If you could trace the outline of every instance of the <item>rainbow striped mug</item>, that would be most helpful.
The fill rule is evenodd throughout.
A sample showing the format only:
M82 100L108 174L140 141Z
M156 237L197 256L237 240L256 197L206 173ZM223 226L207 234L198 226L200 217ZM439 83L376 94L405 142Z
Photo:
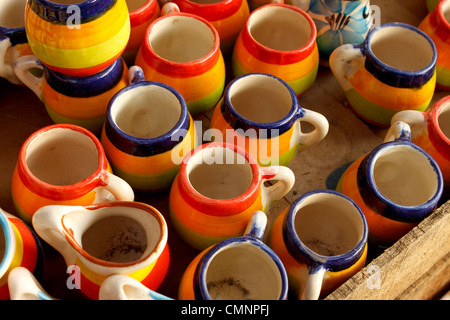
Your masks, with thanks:
M371 30L362 45L346 44L341 46L334 50L330 57L330 68L343 90L350 106L359 117L372 124L383 127L389 127L392 116L397 112L403 110L415 110L424 111L428 106L434 94L436 83L436 63L437 55L436 48L432 40L425 33L414 27L407 24L395 22L384 24Z
M162 16L156 20L148 27L144 41L136 57L135 64L143 69L146 80L164 83L172 87L182 95L186 102L190 114L194 115L214 107L221 97L225 84L225 64L220 48L220 38L215 28L206 20L196 15L180 12L175 3L168 3L162 7Z
M23 267L32 273L40 275L43 261L43 251L39 239L29 227L20 219L0 208L0 251L2 254L0 258L0 300L5 300L10 298L10 293L8 283L8 279L11 271L19 267Z
M130 21L128 9L125 0L98 0L94 1L88 0L28 0L25 12L25 27L29 44L34 54L40 61L51 69L64 74L75 76L85 76L97 73L116 61L124 51L130 36Z

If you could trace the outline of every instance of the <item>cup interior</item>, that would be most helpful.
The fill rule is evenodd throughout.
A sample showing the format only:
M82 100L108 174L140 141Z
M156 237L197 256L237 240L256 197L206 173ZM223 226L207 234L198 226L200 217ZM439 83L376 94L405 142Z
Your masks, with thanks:
M206 197L217 200L222 200L231 199L239 196L248 190L253 180L253 175L251 167L245 157L228 148L220 147L201 148L199 152L194 154L189 161L187 167L188 179L191 185L197 192Z
M153 25L149 38L149 42L154 52L163 59L173 62L180 63L185 63L194 61L202 58L208 55L213 50L215 43L215 35L209 26L202 21L191 16L175 15L163 17Z
M282 278L279 270L276 264L270 256L263 250L249 242L240 242L231 244L222 248L211 257L206 273L206 283L209 295L214 300L276 300L280 298L282 290Z
M428 158L422 153L410 146L404 145L396 145L382 149L382 151L376 154L373 161L372 173L375 184L380 193L385 197L396 204L404 206L417 206L425 203L435 195L438 189L438 177Z
M438 124L444 135L449 139L450 139L450 101L444 105L444 106L439 113L438 120Z
M433 56L433 48L426 38L417 32L408 28L397 26L390 26L379 29L371 36L370 48L374 55L382 62L394 68L404 71L417 71L426 67L431 63Z
M28 168L36 178L48 184L62 186L75 184L89 177L95 173L99 165L99 152L93 140L88 136L81 132L66 128L53 128L38 135L31 140L26 150L25 157L25 161Z
M311 27L307 19L300 13L287 7L273 6L267 6L253 12L250 16L248 22L249 31L252 37L260 44L271 49L281 51L290 51L299 49L303 47L309 42L311 35Z
M199 4L205 4L209 5L211 4L215 4L225 1L223 0L188 0L191 2Z
M364 224L360 213L352 203L343 197L337 195L325 193L318 193L311 195L304 199L296 209L294 221L295 230L301 242L311 250L319 255L328 256L338 256L350 251L360 242L364 234Z
M117 126L124 132L133 137L147 139L155 138L167 133L176 125L180 118L182 110L181 104L178 98L169 90L161 86L155 85L138 85L120 94L113 102L110 110L112 119Z
M449 23L450 23L450 2L446 1L448 2L444 2L442 6L442 12L445 20Z
M25 26L25 18L24 13L27 0L2 0L0 3L0 26L10 28L17 28Z
M244 118L257 123L270 123L278 121L286 117L292 107L293 102L290 92L281 81L273 77L259 74L254 74L242 77L238 79L233 83L228 92L228 98L236 112Z

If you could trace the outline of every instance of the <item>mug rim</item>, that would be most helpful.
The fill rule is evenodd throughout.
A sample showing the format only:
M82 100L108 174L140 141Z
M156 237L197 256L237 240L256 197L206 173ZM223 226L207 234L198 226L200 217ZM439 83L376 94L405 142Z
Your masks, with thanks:
M238 11L242 5L243 0L220 0L214 3L203 3L195 2L191 0L173 0L173 2L177 4L182 12L184 12L198 15L208 20L213 21L224 19L230 16Z
M432 209L435 207L441 196L443 191L443 181L442 174L438 165L434 159L424 150L420 147L413 143L408 139L396 139L393 141L385 142L377 147L364 158L358 169L357 176L361 174L361 178L357 181L367 187L374 193L374 197L368 192L364 195L367 201L373 202L376 207L386 208L389 210L382 210L379 214L390 219L402 222L419 222L432 213ZM394 148L397 146L403 146L408 147L419 153L427 159L430 165L436 174L437 183L435 192L432 197L423 203L413 206L400 205L390 200L380 192L376 185L375 180L373 175L375 162L379 154L390 148ZM366 190L363 186L359 190Z
M101 143L95 135L85 128L71 124L52 124L37 130L28 137L20 148L17 165L19 177L28 189L37 194L46 198L55 198L59 200L75 199L89 192L99 186L105 184L108 178L108 164ZM91 175L80 181L69 185L54 185L38 179L31 171L28 167L26 162L28 148L31 143L35 139L47 132L60 129L67 130L71 130L85 135L96 147L98 164L96 169Z
M449 108L447 112L450 112L450 95L445 97L444 97L437 101L431 110L431 120L433 124L432 128L443 141L443 143L438 143L440 146L441 144L444 149L447 149L450 153L450 137L444 134L443 130L442 129L439 124L439 118L442 111L445 107Z
M439 25L445 27L447 31L450 31L450 22L445 18L444 11L444 6L447 5L449 6L448 10L449 9L450 10L450 2L447 0L442 0L444 1L439 1L436 6L436 11L439 18Z
M232 80L225 89L223 106L229 111L230 115L229 117L227 113L222 113L225 119L230 125L233 128L238 127L245 130L250 129L257 129L257 135L259 136L259 129L268 129L267 138L271 138L272 134L270 129L279 129L278 136L290 129L298 118L304 113L304 109L300 105L297 97L292 87L287 84L287 82L276 76L271 74L255 72L242 75ZM256 122L246 118L239 114L232 104L230 97L230 91L233 85L247 77L251 77L253 76L261 76L279 81L289 92L291 99L291 106L289 112L279 120L267 123Z
M429 36L418 28L402 22L389 22L376 27L369 31L363 44L361 45L367 54L365 65L369 72L376 74L378 79L383 82L394 87L409 88L421 87L425 83L429 81L434 76L437 57L437 51L434 43ZM426 40L430 46L432 53L431 59L427 65L421 69L409 71L396 68L389 65L380 60L373 52L371 48L371 39L377 32L385 28L390 28L392 27L397 27L407 29L418 34ZM396 75L393 78L392 75Z
M248 202L252 203L258 198L258 191L261 187L262 179L262 170L253 157L246 151L234 144L223 142L210 142L198 146L192 150L184 157L179 169L178 176L178 185L182 198L192 206L201 210L204 214L220 216L226 216L236 214L242 212L248 207ZM227 148L244 157L251 169L253 177L250 185L246 191L238 196L230 199L220 200L207 197L198 192L192 185L189 180L189 175L187 168L190 159L196 154L207 148Z
M172 87L160 82L144 80L140 80L131 83L114 94L109 103L107 108L105 126L105 132L109 140L113 143L115 147L124 152L136 156L149 156L165 152L170 150L181 142L172 138L176 132L184 130L184 134L179 137L184 137L187 133L190 127L191 123L190 115L185 101L181 94ZM180 105L180 115L176 123L170 130L163 134L156 137L148 138L142 138L133 136L125 132L117 125L112 116L111 111L116 100L122 95L141 86L149 87L154 86L162 88L170 92L176 98Z
M195 296L198 296L205 300L212 300L207 287L206 280L206 276L209 266L215 255L223 249L238 244L249 244L254 246L261 250L270 257L277 267L281 279L281 291L278 300L285 300L287 296L288 286L288 280L286 271L283 263L276 253L267 245L262 241L250 235L245 235L243 236L226 239L212 246L201 258L194 274L194 292Z
M308 191L294 201L289 208L283 222L283 240L285 241L287 250L297 261L302 259L299 254L309 259L314 264L321 264L328 270L335 271L344 270L356 263L362 256L367 245L368 237L368 225L364 214L354 200L343 194L334 190L326 189L318 189L316 190ZM328 256L320 254L312 250L303 243L299 237L295 229L295 218L301 203L311 196L317 195L320 194L326 194L338 197L346 201L356 209L360 216L363 228L361 237L354 246L354 247L340 255Z
M73 231L65 226L64 221L64 217L66 214L61 218L62 228L64 234L66 238L75 250L82 256L91 262L95 263L104 267L129 267L137 265L153 257L152 262L157 260L164 250L167 244L167 235L168 231L166 222L161 213L154 207L148 204L140 202L115 200L101 203L93 204L81 207L88 211L92 211L104 208L113 208L122 207L133 208L144 211L153 216L158 222L160 229L160 236L156 244L154 249L144 256L136 260L128 262L112 262L98 258L85 251L81 245L73 237ZM142 225L138 220L133 219L141 225ZM76 210L77 206L73 208Z

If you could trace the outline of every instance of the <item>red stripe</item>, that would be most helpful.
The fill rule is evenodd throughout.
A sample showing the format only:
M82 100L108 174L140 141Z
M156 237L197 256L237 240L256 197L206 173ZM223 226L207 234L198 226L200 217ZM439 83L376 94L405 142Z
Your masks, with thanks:
M261 10L274 6L287 8L299 12L307 20L311 30L311 35L306 45L296 50L286 51L275 50L267 47L255 41L251 35L249 29L249 23L250 19L247 19L246 23L241 33L243 44L250 54L260 60L267 63L283 65L286 64L290 64L298 62L309 56L313 51L315 47L315 43L317 34L317 30L313 20L305 11L294 6L275 3L263 6L253 11L252 14Z
M102 63L97 65L85 68L64 68L50 65L43 63L45 65L50 69L54 70L55 71L66 75L73 76L83 77L93 75L98 73L104 70L105 69L117 60L121 55L123 51L123 49L121 52L117 54L113 57Z
M450 37L450 24L446 19L444 15L443 8L444 10L444 5L446 2L449 3L448 1L440 1L435 8L429 15L429 21L430 25L433 29L436 36L440 38L443 42L447 42Z
M231 16L239 10L242 4L242 0L226 0L215 3L208 4L198 3L193 2L188 0L173 0L173 2L177 4L182 12L184 12L198 15L210 21L215 21L224 19Z
M146 278L141 281L141 283L151 290L157 290L165 278L166 275L169 268L170 260L170 251L167 243L153 268Z
M445 135L439 125L439 119L438 121L439 114L445 105L450 105L450 96L441 99L434 105L430 114L430 121L428 121L428 132L429 138L431 142L438 152L445 158L450 161L450 138Z
M33 273L36 266L37 258L37 245L35 239L28 228L24 223L24 222L19 219L13 218L8 219L15 225L19 232L21 236L23 244L23 254L22 261L20 266L24 267Z
M148 0L143 6L136 10L135 11L129 12L130 22L130 26L133 27L143 24L150 20L155 14L158 11L159 7L157 0Z

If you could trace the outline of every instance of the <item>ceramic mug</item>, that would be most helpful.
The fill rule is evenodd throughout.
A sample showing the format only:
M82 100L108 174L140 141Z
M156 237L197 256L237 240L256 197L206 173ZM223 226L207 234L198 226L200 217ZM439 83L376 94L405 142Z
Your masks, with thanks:
M121 57L105 69L93 75L82 77L70 76L52 70L45 66L33 55L18 58L14 65L14 70L19 79L29 88L34 92L43 103L51 119L56 123L68 123L80 126L85 128L97 135L100 133L105 120L106 112L108 104L113 95L128 84L127 71L128 70ZM43 74L38 77L28 71L37 68L43 70Z
M441 0L436 5L424 19L420 24L418 28L427 34L433 41L436 47L437 52L436 71L436 87L443 90L450 90L450 59L448 53L450 50L449 38L450 40L450 1L446 0Z
M370 152L362 156L352 163L342 175L337 185L336 190L346 195L355 201L362 210L367 220L369 228L369 242L375 246L388 247L398 240L420 222L432 213L441 197L443 190L443 178L438 165L432 157L424 150L411 142L411 134L410 127L404 122L398 121L389 128L384 142Z
M120 91L112 98L108 106L107 115L101 138L101 142L114 173L129 183L134 189L142 191L160 191L170 187L177 173L182 158L187 154L198 144L196 129L192 118L189 113L185 102L181 95L171 87L161 83L144 80L144 76L140 67L134 66L130 69L131 84Z
M22 267L33 273L38 274L42 273L43 251L39 239L34 233L23 221L1 209L0 210L0 294L0 300L5 300L11 298L8 282L8 278L14 268Z
M23 267L16 267L9 272L8 281L8 287L10 295L10 299L13 300L57 300L57 299L48 294L34 276L27 268Z
M320 61L321 65L328 66L330 56L333 50L344 44L362 44L367 34L373 23L372 10L370 6L370 0L358 0L360 1L350 0L327 1L319 0L288 0L287 3L294 5L306 11L313 19L318 31L317 44L319 49Z
M102 283L100 287L99 294L99 300L174 300L170 298L152 290L143 285L142 283L135 279L129 276L120 274L114 274L105 279Z
M214 107L222 95L225 83L225 64L220 48L220 38L215 28L206 20L196 15L180 12L178 6L173 3L166 3L162 9L162 16L154 21L147 29L144 41L136 57L135 64L143 68L146 80L164 83L172 87L182 95L186 102L190 114L194 115Z
M20 80L16 76L13 69L14 61L19 57L27 55L32 53L27 41L24 19L24 11L27 0L3 0L0 5L0 77L7 79L10 82L14 84L20 84Z
M128 9L125 0L99 0L95 1L85 0L28 0L25 12L25 27L29 44L34 54L41 62L51 69L64 74L75 76L86 76L95 74L104 69L118 59L127 45L130 35L130 21Z
M79 206L51 205L40 208L33 217L32 222L34 228L40 237L58 251L63 257L67 266L73 269L73 277L79 279L79 288L82 293L91 299L98 299L100 287L106 278L115 274L123 274L131 277L153 290L157 289L162 282L167 272L170 261L170 255L167 240L167 226L163 216L158 210L144 203L129 201L112 201L88 206Z
M307 192L298 198L276 218L273 224L268 241L269 245L283 262L288 275L290 288L300 299L313 300L323 297L338 287L363 267L367 256L367 246L368 230L366 220L361 210L356 203L346 196L332 190L320 189Z
M122 55L123 58L128 65L133 65L137 53L144 39L146 30L152 21L156 20L160 15L160 6L158 0L126 0L129 13L130 23L130 36L126 47Z
M431 108L425 112L410 110L401 111L394 115L391 122L393 126L397 121L403 121L409 125L411 129L411 141L423 149L436 161L440 168L444 181L444 188L447 192L450 191L450 95L436 102Z
M237 146L232 144L212 142L204 144L196 148L182 160L179 172L172 185L169 198L171 222L183 240L198 250L202 250L225 239L242 235L254 212L260 210L267 212L273 202L279 200L290 191L294 183L295 177L292 171L287 167L280 166L262 167L244 150ZM278 181L270 187L263 184L267 181Z
M287 82L298 96L304 93L313 83L317 74L319 63L319 54L316 42L317 30L311 17L304 11L293 6L275 3L262 6L251 13L236 41L232 57L232 70L235 77L254 72L271 74L280 78Z
M85 205L117 199L130 201L134 201L134 193L131 187L125 181L111 173L111 169L100 142L90 131L78 126L67 124L55 124L39 129L29 136L20 148L18 160L13 173L12 182L12 196L17 215L27 222L31 222L31 218L37 209L43 206L55 204L66 205Z
M197 0L172 0L180 8L181 12L191 13L202 17L210 22L217 29L220 39L220 45L222 53L227 56L231 53L237 37L244 25L249 13L249 6L246 0L215 0L211 1Z
M220 137L228 142L232 142L242 147L256 159L260 165L288 165L297 152L320 142L327 134L329 125L327 119L322 115L314 111L305 109L300 106L296 95L292 88L284 81L272 75L259 73L250 73L232 80L225 90L223 97L216 107L212 116L210 124L212 128L221 131ZM302 124L309 123L314 129L307 133L302 132Z
M267 215L261 211L255 211L242 236L228 239L206 249L194 258L185 271L181 280L179 290L179 300L283 300L287 299L288 283L286 271L280 259L262 240L267 222Z
M392 117L396 112L409 109L423 111L427 108L434 94L436 79L435 65L437 53L432 40L424 33L415 27L402 23L394 23L384 24L371 30L362 45L345 44L334 50L330 57L330 68L343 90L349 104L359 117L370 123L379 126L388 127Z

